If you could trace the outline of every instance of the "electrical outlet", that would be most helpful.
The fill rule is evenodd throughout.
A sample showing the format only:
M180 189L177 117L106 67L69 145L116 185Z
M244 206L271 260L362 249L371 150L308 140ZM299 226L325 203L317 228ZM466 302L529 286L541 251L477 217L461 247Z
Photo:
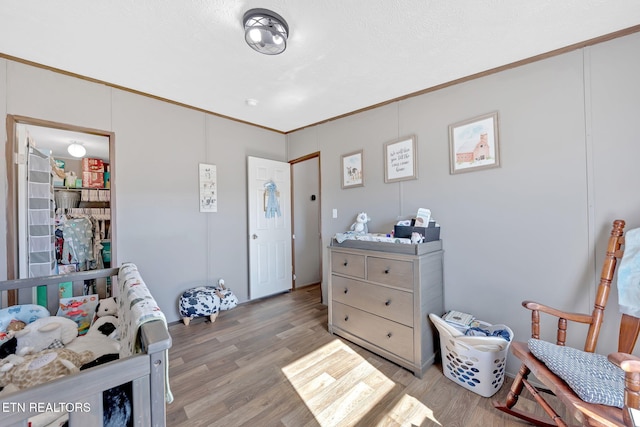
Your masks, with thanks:
M332 216L334 219L338 217L338 213L337 209L334 208L332 212Z

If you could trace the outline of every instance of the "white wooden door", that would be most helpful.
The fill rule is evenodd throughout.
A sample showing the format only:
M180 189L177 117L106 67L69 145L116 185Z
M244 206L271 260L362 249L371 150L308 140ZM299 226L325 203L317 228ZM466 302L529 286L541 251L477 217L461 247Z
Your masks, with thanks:
M290 167L288 163L248 156L248 188L249 246L250 280L249 298L253 299L288 291L292 286L290 183Z

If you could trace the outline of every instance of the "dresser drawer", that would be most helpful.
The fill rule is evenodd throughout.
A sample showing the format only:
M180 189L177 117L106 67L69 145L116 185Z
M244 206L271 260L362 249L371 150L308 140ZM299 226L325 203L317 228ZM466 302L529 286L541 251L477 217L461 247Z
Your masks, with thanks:
M332 276L332 299L339 302L383 317L390 320L410 326L413 326L413 294L410 292L389 288L339 276Z
M374 257L369 257L367 261L367 279L370 281L406 288L412 290L414 285L413 264L411 261L407 261Z
M385 319L355 308L334 301L332 309L332 324L366 341L407 360L412 361L414 357L413 340L413 329L404 325Z
M365 277L365 259L364 255L353 254L334 251L332 254L331 264L332 268L332 272L347 275L354 277L363 278Z

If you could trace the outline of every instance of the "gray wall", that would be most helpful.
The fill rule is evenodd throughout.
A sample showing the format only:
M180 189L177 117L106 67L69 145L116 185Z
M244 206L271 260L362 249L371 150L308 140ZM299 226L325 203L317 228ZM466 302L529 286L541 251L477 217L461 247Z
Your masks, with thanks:
M387 232L398 217L413 216L419 207L428 207L441 225L445 251L445 307L468 311L485 320L509 325L521 340L529 335L529 316L519 304L524 299L534 299L577 311L590 311L610 223L617 218L627 219L629 229L640 226L640 199L635 188L640 179L637 119L640 115L640 56L640 34L635 34L302 130L286 136L119 90L10 61L0 59L0 114L16 114L116 132L117 261L135 261L169 320L177 320L176 300L184 288L223 277L243 302L248 297L246 191L246 155L283 160L294 159L316 151L321 151L323 248L336 232L347 230L360 210L373 217L369 229ZM499 114L502 167L457 175L449 175L448 124L496 110ZM419 180L384 185L382 147L385 142L414 133L418 138ZM219 213L199 214L197 203L197 163L212 163L218 165ZM365 188L340 189L340 155L363 148L364 154ZM617 303L613 292L598 350L606 353L614 348ZM0 242L0 277L6 277L6 242L3 233ZM6 200L6 174L4 161L0 163L0 200ZM0 228L6 225L5 209L0 210ZM324 249L324 276L326 281L328 264ZM333 208L338 209L338 219L330 217ZM517 369L511 359L508 371ZM4 119L0 131L6 135Z
M19 115L115 132L115 175L117 240L113 243L117 248L118 263L129 261L135 262L169 321L178 320L177 301L182 291L190 286L215 283L221 277L243 302L248 299L248 270L246 198L246 157L250 155L284 161L286 150L285 137L280 134L131 93L7 60L0 60L0 113ZM198 206L198 163L216 163L219 192L218 213L200 213ZM3 139L0 169L0 199L5 201L7 186ZM0 277L6 278L6 234L2 233L0 240ZM0 213L0 227L6 229L5 202ZM0 131L6 136L5 123L2 119Z
M636 124L640 113L640 85L636 76L640 75L640 34L636 34L463 83L287 135L289 159L316 151L321 151L323 247L328 246L334 234L348 229L358 212L365 211L372 217L369 231L388 232L396 218L414 215L419 207L429 208L440 224L445 253L445 308L470 312L489 322L509 324L519 340L530 336L530 316L519 303L528 298L574 311L591 312L611 222L618 217L627 220L627 228L640 227L640 200L636 188L640 178L640 139ZM449 172L448 124L494 111L498 111L502 167L450 176ZM418 140L419 180L384 184L383 143L412 133ZM364 148L365 188L340 189L340 155ZM606 317L608 323L601 337L599 351L615 351L618 315L615 290ZM325 248L323 292L325 296L329 265ZM555 324L543 331L552 340ZM516 372L516 362L510 359L509 372ZM338 208L338 219L332 219L331 211Z

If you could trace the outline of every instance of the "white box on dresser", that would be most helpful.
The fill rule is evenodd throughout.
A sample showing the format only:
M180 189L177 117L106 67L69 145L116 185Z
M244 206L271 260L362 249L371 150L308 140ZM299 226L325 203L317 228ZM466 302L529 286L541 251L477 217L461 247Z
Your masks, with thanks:
M328 326L329 332L343 337L413 372L415 376L422 378L425 371L435 360L434 330L428 319L428 313L443 313L443 259L442 240L417 245L387 244L376 245L372 242L362 242L365 249L359 248L357 241L349 241L348 247L335 244L329 247L330 257L330 273L328 291Z

